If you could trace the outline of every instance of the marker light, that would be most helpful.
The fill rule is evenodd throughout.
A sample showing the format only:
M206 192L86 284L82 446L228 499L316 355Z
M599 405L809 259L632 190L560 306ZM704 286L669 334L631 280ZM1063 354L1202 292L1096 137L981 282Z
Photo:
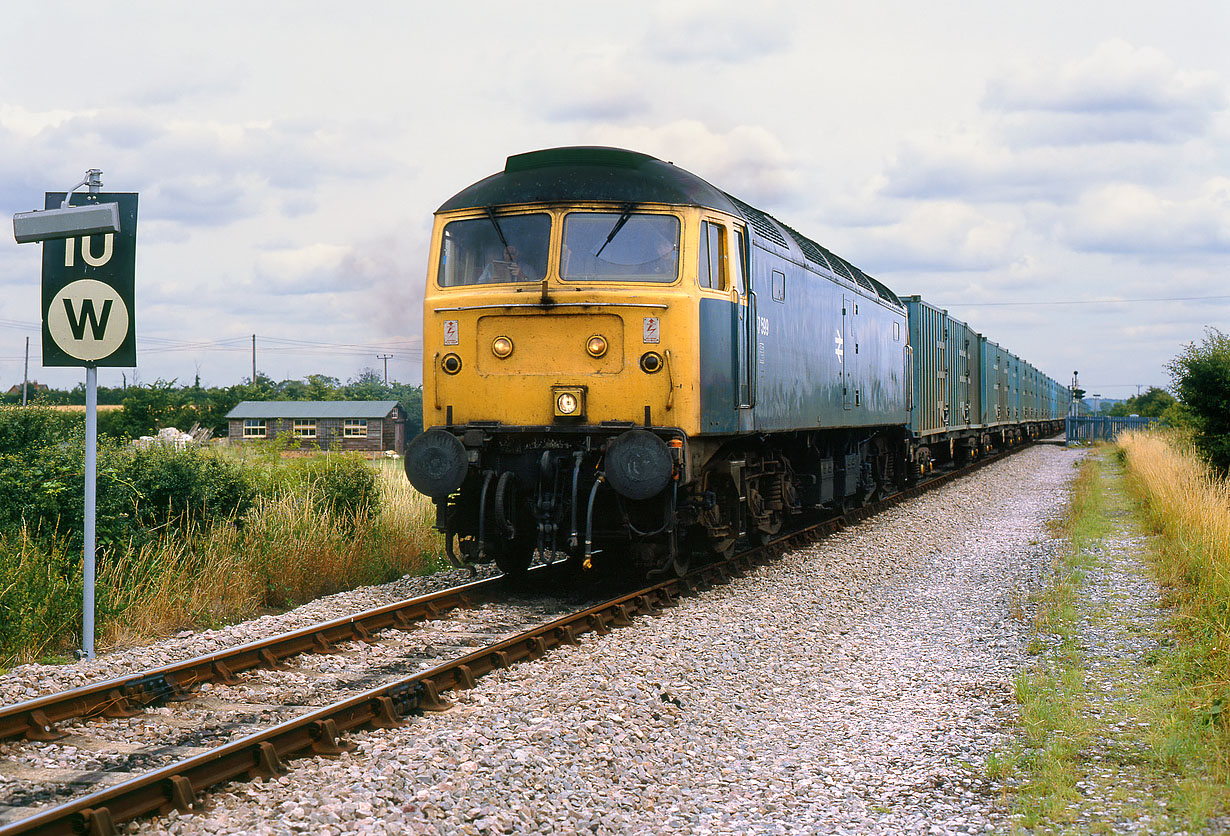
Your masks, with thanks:
M605 338L600 335L593 335L588 340L586 344L587 353L596 358L604 356L608 348L608 344Z
M492 342L492 353L498 358L503 359L508 357L513 353L514 345L510 337L504 336L497 336Z
M444 371L449 374L456 374L462 369L462 360L457 354L451 353L444 356L441 361L441 366Z
M642 355L640 359L640 366L644 372L652 374L660 371L663 365L663 360L661 356L655 352L650 351Z
M560 414L565 416L574 414L579 406L579 402L575 394L565 392L558 395L556 403L557 409Z

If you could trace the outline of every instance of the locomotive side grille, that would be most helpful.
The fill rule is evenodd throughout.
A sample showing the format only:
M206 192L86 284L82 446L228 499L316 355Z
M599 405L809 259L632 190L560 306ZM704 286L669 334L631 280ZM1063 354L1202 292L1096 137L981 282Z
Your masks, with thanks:
M829 258L830 262L835 270L841 275L852 282L856 281L850 269L849 265L842 259L826 249L821 248Z
M774 223L767 214L727 194L726 196L732 201L746 219L758 233L785 248L789 246Z
M805 256L808 260L824 268L831 270L833 269L824 256L822 250L819 246L790 227L786 227L787 230L802 249Z

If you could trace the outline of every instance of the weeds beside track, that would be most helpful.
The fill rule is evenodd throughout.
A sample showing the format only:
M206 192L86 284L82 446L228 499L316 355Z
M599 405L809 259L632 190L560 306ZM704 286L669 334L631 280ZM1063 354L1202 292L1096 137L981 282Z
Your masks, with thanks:
M1226 558L1209 557L1220 541L1206 529L1210 508L1226 500L1195 459L1177 458L1160 436L1138 434L1125 438L1119 451L1097 448L1080 465L1065 518L1057 526L1069 543L1047 586L1036 596L1034 618L1037 634L1029 649L1037 661L1016 678L1021 728L1015 745L996 754L987 769L1011 791L1017 832L1110 832L1121 826L1143 827L1149 832L1185 832L1207 826L1227 805L1226 730L1218 700L1226 695L1225 654L1230 648L1225 627L1230 604L1225 577Z

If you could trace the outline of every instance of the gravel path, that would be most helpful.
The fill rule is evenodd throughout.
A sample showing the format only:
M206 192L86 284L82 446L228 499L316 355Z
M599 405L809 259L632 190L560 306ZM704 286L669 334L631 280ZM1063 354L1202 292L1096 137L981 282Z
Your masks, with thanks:
M1008 739L1015 710L1011 678L1023 664L1028 628L1022 607L1059 547L1044 527L1063 505L1075 455L1061 448L1040 445L715 590L685 601L662 615L555 652L546 663L522 664L483 679L450 712L419 717L402 730L354 734L359 750L336 760L298 760L288 775L212 794L206 812L130 826L128 832L153 833L799 833L981 833L1010 827L996 788L985 779L985 755Z

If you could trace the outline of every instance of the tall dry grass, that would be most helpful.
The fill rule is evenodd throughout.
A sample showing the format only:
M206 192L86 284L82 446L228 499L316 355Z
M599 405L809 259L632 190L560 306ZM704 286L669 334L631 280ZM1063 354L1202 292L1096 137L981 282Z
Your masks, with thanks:
M1160 537L1152 559L1159 579L1168 589L1177 611L1181 643L1173 666L1179 692L1170 744L1177 759L1200 758L1220 785L1230 781L1230 483L1217 477L1180 435L1134 432L1121 436L1118 443L1132 488L1142 503L1148 524Z
M407 574L419 574L437 568L442 545L433 528L432 502L414 491L400 472L382 466L377 473L381 497L378 512L351 514L323 507L308 493L285 494L259 500L238 525L230 520L171 533L100 568L99 588L109 590L104 606L115 616L104 620L100 646L108 647L143 642L185 629L238 621L264 611L282 609L327 594L364 585L382 583Z
M1121 437L1118 442L1133 485L1144 502L1149 523L1163 538L1166 559L1158 563L1164 582L1176 588L1190 590L1193 595L1208 596L1230 610L1230 483L1218 477L1180 437L1156 433L1130 432Z

